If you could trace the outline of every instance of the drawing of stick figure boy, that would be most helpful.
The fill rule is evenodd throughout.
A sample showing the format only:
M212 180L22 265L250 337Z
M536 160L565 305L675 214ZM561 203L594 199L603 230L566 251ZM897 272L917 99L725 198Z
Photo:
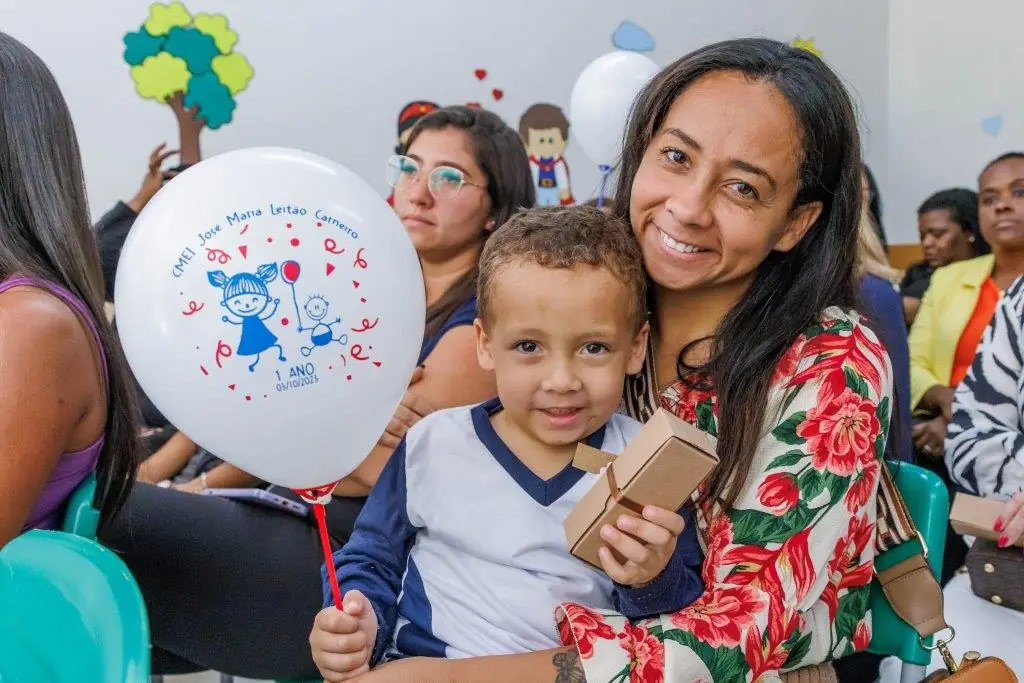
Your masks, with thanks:
M333 326L341 323L341 319L337 318L329 323L322 322L329 309L329 303L322 295L311 295L304 307L306 314L313 323L313 327L303 327L300 315L298 328L299 332L311 331L311 340L312 346L304 346L300 348L304 357L308 357L315 348L325 346L331 343L336 342L344 346L348 340L347 334L342 333L339 337L334 336Z
M528 108L519 121L519 132L527 149L531 169L536 190L537 206L555 206L572 204L574 200L571 191L568 167L563 157L568 141L569 122L560 108L552 104L538 103Z
M286 361L283 350L277 338L263 322L276 312L280 299L272 299L266 285L277 277L278 269L275 263L260 265L255 274L244 272L229 277L221 270L207 272L210 285L223 290L222 304L229 313L221 317L223 322L241 326L241 337L235 353L240 356L257 356L247 368L253 373L260 359L260 354L272 348L278 349L278 361Z

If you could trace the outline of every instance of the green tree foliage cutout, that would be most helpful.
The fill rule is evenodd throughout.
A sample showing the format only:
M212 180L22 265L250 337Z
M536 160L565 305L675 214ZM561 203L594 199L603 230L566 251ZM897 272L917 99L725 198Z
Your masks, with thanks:
M180 1L166 4L156 3L150 6L149 16L137 32L124 35L124 59L131 67L131 74L137 92L141 97L163 103L175 93L183 93L185 108L198 107L197 117L203 118L209 128L216 129L231 121L236 104L234 96L246 88L255 73L245 56L232 50L238 41L238 36L229 26L227 18L222 15L202 13L192 16Z

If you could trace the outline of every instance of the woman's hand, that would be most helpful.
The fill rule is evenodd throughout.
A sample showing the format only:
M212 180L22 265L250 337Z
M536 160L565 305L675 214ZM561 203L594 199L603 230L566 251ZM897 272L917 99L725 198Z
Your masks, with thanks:
M927 456L935 458L942 458L944 454L944 446L947 428L947 422L941 415L930 420L914 425L912 429L912 437L917 450Z
M162 143L151 152L148 161L147 172L137 193L127 204L136 214L141 212L144 207L161 188L166 179L172 177L176 174L170 171L166 172L162 170L163 163L170 157L179 153L176 149L166 150L166 143Z
M608 546L599 548L599 556L604 570L612 580L621 585L641 587L652 582L665 570L675 549L678 536L682 533L685 525L682 515L652 506L645 506L642 518L626 515L619 516L615 527L606 524L601 531L602 539L627 559L623 565L617 561Z
M934 385L925 393L920 402L923 407L931 409L940 412L947 423L952 419L951 411L953 398L955 393L955 389L951 387L940 385Z
M1024 492L1017 494L1005 504L1002 514L997 519L993 527L994 531L1004 533L997 542L1000 549L1016 544L1024 533Z
M390 422L378 442L380 446L391 450L395 449L408 430L420 420L435 409L421 396L411 391L412 387L423 378L425 370L423 366L416 366L409 384L410 391L407 391Z

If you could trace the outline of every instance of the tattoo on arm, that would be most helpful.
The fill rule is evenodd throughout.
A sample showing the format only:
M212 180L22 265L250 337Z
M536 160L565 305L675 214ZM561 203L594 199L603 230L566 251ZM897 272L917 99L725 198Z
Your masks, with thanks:
M552 662L556 670L556 674L553 683L586 683L586 676L580 660L578 651L574 648L556 653L553 658Z

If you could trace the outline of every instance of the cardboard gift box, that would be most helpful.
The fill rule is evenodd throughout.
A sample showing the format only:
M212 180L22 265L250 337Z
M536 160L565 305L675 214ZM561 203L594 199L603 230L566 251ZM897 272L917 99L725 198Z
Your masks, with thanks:
M621 514L641 516L643 507L649 505L675 511L682 507L718 462L711 436L662 409L659 409L628 444L620 455L614 456L581 443L578 447L573 463L578 468L594 473L603 473L565 519L563 524L569 549L574 556L600 569L598 549L606 544L599 534L604 524L614 525ZM613 550L620 563L625 560Z
M957 492L950 513L950 522L953 529L958 534L982 538L997 541L1004 533L993 530L993 525L1002 512L1004 505L1002 501L979 497ZM1024 536L1015 544L1020 547L1024 547Z

